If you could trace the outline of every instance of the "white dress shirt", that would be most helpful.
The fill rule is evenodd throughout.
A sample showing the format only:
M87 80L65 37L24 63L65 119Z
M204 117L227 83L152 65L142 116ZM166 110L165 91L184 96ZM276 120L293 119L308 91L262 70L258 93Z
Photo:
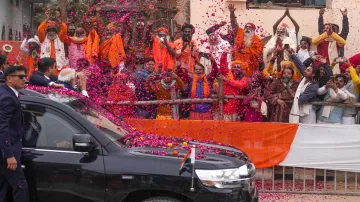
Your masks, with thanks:
M14 87L9 86L13 91L18 99L19 96L19 92L13 88Z

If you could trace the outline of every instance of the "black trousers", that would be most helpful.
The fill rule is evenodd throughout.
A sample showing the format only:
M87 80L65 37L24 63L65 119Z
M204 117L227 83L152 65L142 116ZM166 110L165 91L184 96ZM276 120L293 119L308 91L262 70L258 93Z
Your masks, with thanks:
M29 202L29 198L28 185L25 178L21 165L20 160L18 160L18 165L15 171L7 169L7 165L6 160L2 160L0 163L0 201L6 201L6 199L8 195L8 189L10 186L12 190L12 194L14 202Z

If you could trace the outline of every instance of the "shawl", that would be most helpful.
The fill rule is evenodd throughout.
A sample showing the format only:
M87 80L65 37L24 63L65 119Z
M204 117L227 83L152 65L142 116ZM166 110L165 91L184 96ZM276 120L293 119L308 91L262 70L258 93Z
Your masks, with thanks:
M294 97L294 100L289 117L289 123L299 123L300 119L300 116L304 116L309 114L312 106L311 104L305 104L301 106L299 106L299 97L311 83L312 82L307 82L309 83L305 84L306 78L303 78L299 84Z
M121 62L125 61L126 56L125 53L124 49L123 40L120 33L118 34L116 34L102 43L100 46L100 55L101 59L108 59L110 63L112 68L115 68L119 66Z
M155 71L158 72L159 70L159 64L162 64L162 68L161 71L166 71L164 70L170 69L174 70L175 66L175 58L171 56L164 44L163 46L159 40L158 40L156 36L154 38L153 47L152 51L155 62ZM173 47L174 45L172 43L168 42L170 47Z
M164 89L168 91L170 90L171 98L172 100L177 99L178 96L177 95L175 84L176 84L176 80L173 80L171 84L166 84L162 79L161 81L161 85ZM173 104L172 106L171 104L172 114L172 118L175 120L177 120L179 116L179 105Z
M204 97L207 98L208 98L210 94L210 90L208 80L205 74L204 74L200 76L198 76L194 74L193 77L193 79L191 91L191 98L196 98L196 92L197 82L203 80L204 80Z
M85 51L85 56L86 58L90 63L92 66L95 62L95 58L97 58L99 54L99 48L100 38L95 29L91 29L89 35L88 34L87 41Z
M52 50L51 45L51 41L47 36L41 46L41 55L40 57L42 58L51 56L51 52L53 51L55 52L55 56L56 64L58 71L60 71L65 67L68 65L68 61L65 55L64 43L58 37L55 39L53 41L55 49L56 50Z

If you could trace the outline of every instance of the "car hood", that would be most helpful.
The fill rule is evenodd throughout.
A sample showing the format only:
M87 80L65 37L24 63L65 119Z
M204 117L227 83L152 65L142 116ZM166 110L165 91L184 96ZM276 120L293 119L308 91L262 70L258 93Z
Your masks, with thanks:
M192 145L195 145L196 151L195 159L198 161L209 163L215 165L217 168L222 169L232 167L237 167L249 163L248 157L245 153L238 149L230 145L226 145L217 143L212 141L200 141L186 138L182 138L170 137L147 134L136 133L134 134L130 134L126 136L120 140L125 146L131 154L137 155L150 156L160 158L177 158L182 159L190 149Z

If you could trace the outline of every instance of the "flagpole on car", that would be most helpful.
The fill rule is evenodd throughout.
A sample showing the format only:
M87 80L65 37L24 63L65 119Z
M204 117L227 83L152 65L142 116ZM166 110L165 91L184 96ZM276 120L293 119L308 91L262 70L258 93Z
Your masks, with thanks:
M194 187L194 183L195 167L195 145L192 145L191 150L191 155L190 153L191 159L191 164L192 168L191 179L192 177L191 182L191 186L190 191L193 192L195 191Z

